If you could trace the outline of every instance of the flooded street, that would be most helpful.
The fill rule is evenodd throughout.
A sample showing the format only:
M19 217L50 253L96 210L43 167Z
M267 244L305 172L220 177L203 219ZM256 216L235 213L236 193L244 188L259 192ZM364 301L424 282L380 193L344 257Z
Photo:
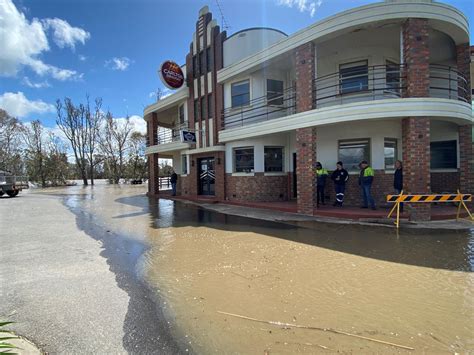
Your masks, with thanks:
M400 233L384 228L380 229L354 225L321 225L315 230L221 214L180 202L150 199L144 196L145 186L103 186L83 189L79 187L51 190L42 193L61 195L65 205L82 218L93 218L96 223L147 247L137 249L138 257L137 272L155 294L168 317L174 334L187 350L196 353L320 353L331 352L354 353L391 353L410 352L402 348L333 332L269 324L269 321L330 329L413 348L416 353L464 353L474 351L474 232L418 234ZM220 313L224 312L265 321L259 322Z

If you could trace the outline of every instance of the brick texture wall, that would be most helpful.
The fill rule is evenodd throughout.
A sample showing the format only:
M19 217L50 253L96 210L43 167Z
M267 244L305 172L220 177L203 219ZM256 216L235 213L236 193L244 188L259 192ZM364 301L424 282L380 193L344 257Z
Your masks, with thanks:
M460 182L459 186L462 193L474 193L474 150L472 132L472 125L464 125L459 127L459 133L460 167Z
M460 176L459 172L438 172L434 173L431 173L431 191L434 193L456 193L459 188Z
M148 157L149 181L148 179L148 195L150 196L154 196L159 194L159 175L158 158L158 154L149 154Z
M276 176L265 176L264 173L255 173L255 176L232 176L232 174L226 174L226 196L228 200L269 202L276 201L284 201L288 200L288 175Z
M466 43L456 46L457 62L457 68L460 73L464 75L464 79L468 82L464 84L463 80L459 80L458 89L458 95L466 98L468 102L471 102L471 85L470 78L471 80L470 73L470 48L469 43ZM463 87L466 91L462 90Z
M407 86L406 97L425 97L429 96L429 60L430 56L429 45L429 27L426 19L411 18L406 20L403 26L403 48L404 62L407 66L406 69L406 82Z

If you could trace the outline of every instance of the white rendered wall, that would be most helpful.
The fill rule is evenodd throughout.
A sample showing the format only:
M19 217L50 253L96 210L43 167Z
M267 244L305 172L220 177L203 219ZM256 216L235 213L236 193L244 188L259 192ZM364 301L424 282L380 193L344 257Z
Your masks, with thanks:
M264 172L264 147L267 146L278 147L280 146L284 148L283 158L284 162L284 173L289 171L291 158L289 146L290 146L290 136L289 132L284 134L276 134L268 136L260 137L258 139L237 141L226 144L225 158L226 166L225 173L233 173L234 162L233 159L233 154L234 148L253 147L254 149L254 173L260 172ZM270 173L274 175L276 173Z
M239 61L281 40L287 38L286 35L276 30L260 28L255 28L242 31L230 37L224 42L223 49L224 61L223 65L226 67Z

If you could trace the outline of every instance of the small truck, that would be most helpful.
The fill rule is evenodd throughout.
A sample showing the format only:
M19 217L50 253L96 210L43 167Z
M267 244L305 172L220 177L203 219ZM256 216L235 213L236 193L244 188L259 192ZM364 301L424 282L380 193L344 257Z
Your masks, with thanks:
M0 197L6 194L10 197L14 197L18 195L19 192L23 189L28 189L29 185L28 184L28 179L23 176L15 176L8 172L0 170Z

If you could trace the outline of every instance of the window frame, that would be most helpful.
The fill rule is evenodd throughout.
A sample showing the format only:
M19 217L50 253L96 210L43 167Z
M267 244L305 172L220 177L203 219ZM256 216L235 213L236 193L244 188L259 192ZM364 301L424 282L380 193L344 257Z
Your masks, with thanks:
M284 146L264 146L264 172L267 173L283 173L285 170L285 155ZM281 151L281 170L267 170L267 162L266 149L280 149Z
M370 166L371 164L371 155L372 143L370 138L354 138L352 139L344 139L338 140L337 150L338 156L338 161L342 161L344 165L344 168L349 172L355 172L359 170L358 166L359 161L365 160L367 161ZM345 162L342 156L340 151L341 149L341 144L347 144L351 143L356 144L360 142L361 143L366 143L367 145L367 156L362 157L357 163L356 167L354 169L352 166L348 166L349 164Z
M249 78L246 79L237 81L230 83L231 108L235 109L245 107L250 105L251 97L251 82ZM233 89L235 85L238 85L243 83L247 83L248 87L248 102L244 103L240 105L234 105L234 96L240 96L245 95L245 93L243 94L233 95Z
M255 147L253 146L245 146L243 147L237 147L233 148L233 172L236 173L254 173L255 169ZM252 150L252 167L250 168L240 168L240 166L238 171L237 164L237 151L240 150L245 150L247 149Z
M339 82L338 86L339 94L342 95L361 93L369 91L369 70L368 59L363 59L355 61L343 63L339 64L339 76L338 80ZM360 77L365 77L366 81L365 85L359 89L343 89L344 80L354 80L354 78L358 78ZM361 67L366 67L366 74L361 75L359 74L349 74L349 76L344 79L343 75L343 71L353 68L359 68ZM366 63L363 65L357 65L361 63Z
M285 93L284 84L284 80L282 80L267 78L265 82L266 86L266 95L267 105L272 106L283 106L284 104L284 91ZM277 91L270 91L269 88L269 81L281 83L281 92ZM272 93L274 94L273 98L272 98L268 95Z
M182 175L187 175L188 173L188 155L184 154L182 154L181 157L181 163Z
M384 137L384 169L389 171L394 170L395 170L395 163L398 159L399 150L398 145L398 139L396 138ZM385 153L386 143L395 143L394 152L394 157L393 166L388 166L386 160Z
M399 64L392 60L386 58L385 63L385 92L400 94L401 86L401 71L400 64ZM390 79L389 75L394 75L394 72L390 72L389 68L390 66L395 67L398 74L397 81L396 80L396 86L392 86L391 83L395 83L392 79Z

